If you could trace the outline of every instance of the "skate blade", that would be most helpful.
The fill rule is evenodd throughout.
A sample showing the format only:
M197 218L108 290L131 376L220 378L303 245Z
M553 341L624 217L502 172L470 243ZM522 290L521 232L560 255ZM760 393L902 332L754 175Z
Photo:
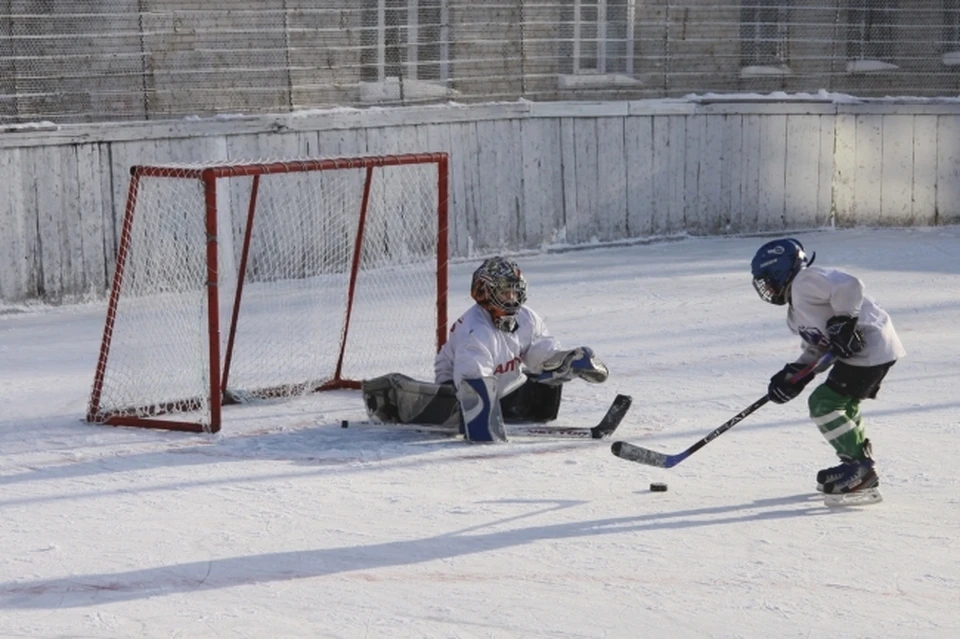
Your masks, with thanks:
M824 495L824 504L829 507L838 507L867 505L881 502L884 498L877 487L854 492Z

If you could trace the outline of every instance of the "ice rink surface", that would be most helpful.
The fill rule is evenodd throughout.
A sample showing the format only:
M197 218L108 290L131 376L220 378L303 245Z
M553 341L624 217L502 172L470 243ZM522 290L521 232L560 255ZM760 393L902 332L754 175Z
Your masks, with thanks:
M340 427L340 420L365 418L358 391L336 391L281 403L227 407L220 435L198 435L90 425L83 421L106 307L102 304L0 309L0 637L289 638L411 639L468 638L632 639L649 637L876 638L960 637L960 226L927 229L829 230L794 234L822 264L852 271L891 315L909 355L892 369L877 400L862 405L886 501L864 508L826 509L813 490L815 473L836 459L806 415L806 394L786 406L767 405L675 468L662 471L615 459L605 442L525 438L486 447L409 432ZM766 237L676 240L516 257L529 282L529 302L566 346L590 345L611 369L611 379L599 386L567 384L558 425L593 425L617 392L633 395L634 404L615 437L671 453L682 450L764 394L768 377L799 352L799 340L786 330L785 309L761 302L750 285L749 260ZM468 280L479 259L452 266L450 314L453 319L469 305ZM668 482L668 493L649 492L650 482Z

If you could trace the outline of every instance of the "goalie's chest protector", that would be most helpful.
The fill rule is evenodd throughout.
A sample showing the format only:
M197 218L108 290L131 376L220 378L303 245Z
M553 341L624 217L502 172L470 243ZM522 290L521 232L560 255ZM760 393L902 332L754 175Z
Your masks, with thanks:
M523 355L534 339L536 323L529 309L521 308L517 315L518 328L512 332L501 331L494 326L487 313L480 306L473 306L459 319L451 331L448 344L443 348L452 350L454 359L452 377L458 384L462 379L492 377L497 378L498 394L502 397L524 384Z

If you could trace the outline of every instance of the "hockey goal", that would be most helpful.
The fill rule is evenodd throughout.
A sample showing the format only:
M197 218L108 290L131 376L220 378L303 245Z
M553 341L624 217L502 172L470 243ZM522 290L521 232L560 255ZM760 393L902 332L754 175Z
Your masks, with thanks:
M273 400L326 389L359 388L360 380L395 370L432 378L433 357L446 336L448 159L444 153L197 165L132 167L99 357L87 412L88 422L199 432L219 432L223 404Z

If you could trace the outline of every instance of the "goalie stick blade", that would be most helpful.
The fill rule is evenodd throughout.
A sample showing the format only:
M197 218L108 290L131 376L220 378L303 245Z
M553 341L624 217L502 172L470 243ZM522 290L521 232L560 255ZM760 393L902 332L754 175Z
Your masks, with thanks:
M597 425L589 430L593 439L602 439L610 436L616 431L632 404L632 397L628 395L618 394L613 401L607 412Z
M541 425L506 425L507 436L539 436L588 439L605 439L615 432L632 404L632 396L617 394L606 413L596 426L590 427L572 427Z

